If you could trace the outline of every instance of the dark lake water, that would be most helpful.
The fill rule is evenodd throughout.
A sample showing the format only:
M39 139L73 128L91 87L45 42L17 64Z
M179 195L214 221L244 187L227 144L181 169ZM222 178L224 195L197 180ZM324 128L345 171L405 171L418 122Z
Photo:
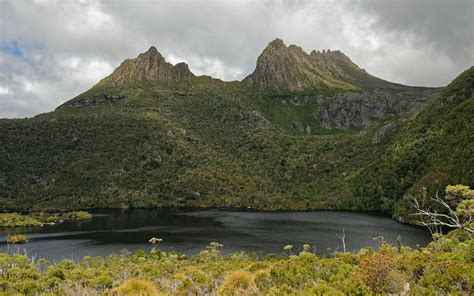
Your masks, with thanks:
M342 250L341 240L335 235L345 230L347 248L352 252L368 246L376 247L380 244L372 238L381 236L390 243L395 244L397 236L401 236L402 244L413 247L426 245L430 240L430 234L423 228L404 225L384 216L363 213L323 211L311 212L265 212L218 210L192 210L182 211L166 209L135 209L131 210L102 210L93 212L93 219L85 222L70 222L58 225L33 228L0 229L0 252L25 252L32 257L41 257L53 261L58 261L65 258L79 260L84 256L105 256L126 249L133 251L140 249L149 250L148 240L153 236L163 238L160 248L164 250L173 250L191 255L205 248L210 242L215 241L224 244L223 252L227 253L239 251L256 252L263 255L270 253L282 253L282 248L288 244L294 245L296 250L306 243L312 245L316 252L321 255L331 253L335 250ZM28 234L29 242L24 245L9 246L6 242L8 231Z

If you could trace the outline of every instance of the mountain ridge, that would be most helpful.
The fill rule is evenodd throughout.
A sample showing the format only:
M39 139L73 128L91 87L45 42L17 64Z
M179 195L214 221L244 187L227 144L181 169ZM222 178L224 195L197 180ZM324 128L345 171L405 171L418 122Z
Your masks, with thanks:
M352 61L349 57L339 50L313 50L308 54L301 47L294 45L286 45L282 39L277 38L267 44L257 59L255 70L238 82L251 87L262 90L273 90L297 92L302 92L309 89L331 88L343 91L370 90L374 88L394 87L433 88L433 87L408 86L401 84L389 82L373 76L369 74ZM139 54L136 58L124 60L112 73L96 84L100 86L106 85L115 86L127 84L133 84L142 81L162 81L167 82L188 81L198 77L191 72L188 65L183 62L173 65L164 58L154 45L146 51ZM234 81L226 81L203 75L199 77L207 77L227 83L231 83Z
M412 87L388 82L372 76L352 62L350 58L341 52L328 50L307 52L295 45L286 45L283 40L277 38L269 43L258 58L255 71L240 82L228 82L206 76L195 76L183 62L173 65L167 62L154 46L134 59L127 59L110 74L90 89L58 107L62 108L66 106L81 107L105 102L112 103L119 103L125 96L116 91L121 88L154 83L165 89L177 89L199 87L211 88L248 87L250 92L273 94L276 99L284 102L293 97L290 101L314 102L320 107L311 112L322 127L332 129L366 128L377 120L382 120L395 116L408 116L418 111L422 105L434 99L441 92L440 88ZM291 124L302 131L304 123L296 120Z

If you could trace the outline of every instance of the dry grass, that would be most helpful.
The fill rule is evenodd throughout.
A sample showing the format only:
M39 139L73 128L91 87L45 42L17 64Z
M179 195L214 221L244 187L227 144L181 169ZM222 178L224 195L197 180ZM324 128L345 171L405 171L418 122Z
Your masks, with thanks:
M129 279L121 284L112 291L112 295L141 296L150 296L159 295L158 289L152 282L140 279Z
M247 271L242 270L238 270L229 274L225 277L223 282L221 286L221 292L224 294L237 294L250 295L256 293L256 288L254 280L254 275Z

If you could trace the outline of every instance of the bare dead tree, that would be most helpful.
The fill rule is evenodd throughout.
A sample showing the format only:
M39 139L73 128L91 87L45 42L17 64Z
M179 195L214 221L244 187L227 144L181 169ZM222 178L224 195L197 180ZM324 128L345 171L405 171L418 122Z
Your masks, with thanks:
M434 197L429 197L426 188L421 189L421 200L411 195L407 196L408 201L415 211L412 215L419 216L418 225L424 226L428 228L434 239L436 235L441 233L442 226L443 227L462 229L470 234L474 234L473 219L472 215L470 214L464 217L460 217L456 211L444 200L439 195L437 191ZM430 200L443 209L442 213L431 207L426 202Z
M342 233L338 234L335 235L340 239L341 239L343 246L343 252L346 253L345 235L345 230L343 229Z

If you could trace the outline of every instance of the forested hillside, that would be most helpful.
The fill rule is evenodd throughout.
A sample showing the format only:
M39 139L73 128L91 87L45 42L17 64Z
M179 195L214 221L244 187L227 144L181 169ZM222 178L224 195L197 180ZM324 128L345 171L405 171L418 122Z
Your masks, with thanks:
M287 46L279 39L269 44L257 61L256 71L242 82L225 82L205 76L195 76L185 64L170 65L154 47L134 59L127 60L93 88L60 106L57 110L28 119L1 119L0 124L0 203L3 210L61 209L108 207L191 206L248 207L264 209L355 209L380 210L405 215L402 196L425 185L439 189L449 183L473 184L472 116L473 112L473 68L467 70L445 89L412 87L395 84L373 77L360 68L341 52L314 52L307 54L296 46Z

